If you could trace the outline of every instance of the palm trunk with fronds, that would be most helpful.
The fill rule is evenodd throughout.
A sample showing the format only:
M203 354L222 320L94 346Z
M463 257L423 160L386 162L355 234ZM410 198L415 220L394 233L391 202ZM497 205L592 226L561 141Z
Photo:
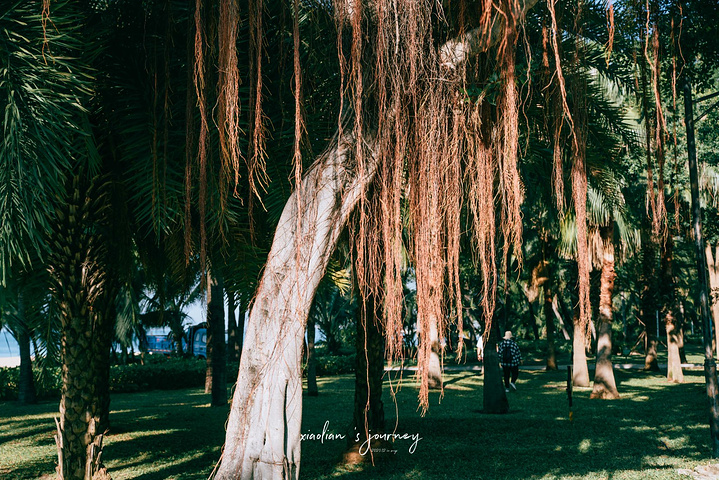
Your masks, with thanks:
M58 474L63 480L85 480L103 470L100 461L103 434L98 415L101 409L98 404L98 371L107 364L95 366L96 354L101 351L104 342L103 319L96 312L100 309L105 287L104 246L93 227L103 213L102 197L93 185L88 189L82 188L80 178L75 176L69 192L65 209L58 212L58 225L54 235L53 253L50 258L49 265L53 296L58 308L62 327L61 351L63 364L62 371L62 393L60 405L60 418L57 422Z
M596 366L593 390L590 398L609 399L618 399L619 395L616 385L611 357L612 353L612 326L613 314L612 299L616 274L615 269L615 262L612 223L610 226L601 228L603 248L603 254L601 271L599 301L599 317L598 322Z

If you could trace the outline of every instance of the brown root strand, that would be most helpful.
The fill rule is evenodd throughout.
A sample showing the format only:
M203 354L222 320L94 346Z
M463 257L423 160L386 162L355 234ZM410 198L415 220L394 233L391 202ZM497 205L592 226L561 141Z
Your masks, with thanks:
M239 179L239 174L241 154L239 144L240 129L239 124L240 110L239 97L239 73L236 47L237 29L239 22L239 10L237 0L221 0L218 21L218 41L219 51L218 60L219 64L218 75L218 126L221 160L220 188L223 193L231 178L233 178L235 195ZM224 210L226 203L226 195L220 195L220 205Z

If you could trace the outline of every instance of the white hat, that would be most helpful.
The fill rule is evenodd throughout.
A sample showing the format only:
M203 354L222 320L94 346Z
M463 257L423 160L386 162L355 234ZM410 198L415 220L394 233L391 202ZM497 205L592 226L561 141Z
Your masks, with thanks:
M510 331L506 331L504 335L503 339L507 340L512 339L512 332Z

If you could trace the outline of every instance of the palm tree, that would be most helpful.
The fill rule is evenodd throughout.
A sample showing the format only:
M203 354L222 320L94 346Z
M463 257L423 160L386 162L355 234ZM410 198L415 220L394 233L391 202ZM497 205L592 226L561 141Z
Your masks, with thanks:
M100 164L88 126L87 106L90 102L90 78L87 63L97 51L82 38L77 18L82 18L79 6L69 2L54 2L50 11L44 10L42 2L19 2L0 12L0 41L4 52L0 83L4 139L0 153L2 164L0 171L2 224L0 255L0 278L5 284L11 264L29 265L33 256L50 270L53 298L62 322L63 386L57 437L60 476L69 479L81 479L100 470L99 460L106 409L110 333L108 307L112 302L111 276L106 275L107 260L101 236L107 229L103 208L104 192L97 171Z

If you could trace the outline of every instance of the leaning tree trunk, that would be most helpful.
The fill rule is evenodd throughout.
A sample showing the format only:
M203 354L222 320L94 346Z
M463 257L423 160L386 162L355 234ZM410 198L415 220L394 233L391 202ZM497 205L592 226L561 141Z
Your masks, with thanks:
M613 318L612 299L616 274L615 267L613 236L613 228L610 223L610 227L602 228L603 246L603 256L600 282L598 331L597 336L597 345L596 366L593 390L589 398L610 399L619 399L611 357L612 353L612 322Z
M573 348L572 355L573 375L572 380L574 386L583 387L588 387L590 383L586 353L586 341L585 330L581 324L578 306L573 317Z
M209 273L208 278L207 315L207 363L205 393L211 393L211 406L224 406L227 402L226 346L225 336L224 294L223 279L218 273Z
M282 213L249 319L245 344L252 347L243 349L236 388L229 417L224 451L215 479L254 479L295 479L299 476L300 453L300 435L302 402L301 362L305 324L312 300L340 234L360 196L364 194L376 171L376 158L373 153L365 158L365 175L361 176L354 170L349 159L355 144L350 134L345 134L332 149L322 155L307 173L300 186L291 196Z
M484 365L483 408L484 413L497 414L503 414L509 412L509 405L506 393L504 387L502 371L499 362L499 358L497 350L497 340L499 331L499 327L494 320L491 325L489 334L485 348Z

